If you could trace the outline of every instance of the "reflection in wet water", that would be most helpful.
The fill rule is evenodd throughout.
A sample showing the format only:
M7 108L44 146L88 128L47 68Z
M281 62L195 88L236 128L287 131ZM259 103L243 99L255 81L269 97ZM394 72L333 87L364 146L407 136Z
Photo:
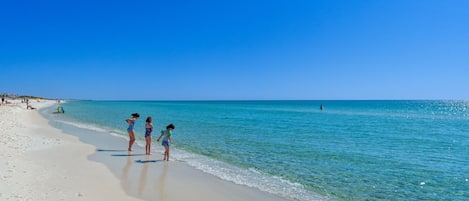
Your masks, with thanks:
M167 200L166 183L166 179L168 171L168 164L166 161L163 165L162 171L161 171L158 182L156 182L155 187L157 188L158 196L159 194L159 199L160 201L164 201Z

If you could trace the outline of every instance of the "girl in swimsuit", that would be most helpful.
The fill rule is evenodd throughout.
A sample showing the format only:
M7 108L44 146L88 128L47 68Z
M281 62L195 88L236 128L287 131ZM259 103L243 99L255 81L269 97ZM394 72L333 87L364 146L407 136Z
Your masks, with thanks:
M146 155L150 155L151 153L150 149L151 147L151 137L152 139L151 133L153 130L152 119L153 118L149 116L146 120L145 131L146 149Z
M135 141L134 126L135 122L139 117L140 115L138 113L134 113L130 115L133 117L125 120L128 124L129 125L127 129L129 136L129 144L128 151L132 151L132 146Z
M157 143L163 137L162 145L163 145L165 149L164 156L164 161L169 161L169 147L172 142L171 137L172 132L175 128L176 127L172 124L169 124L166 128L166 130L161 131L161 134L157 140Z

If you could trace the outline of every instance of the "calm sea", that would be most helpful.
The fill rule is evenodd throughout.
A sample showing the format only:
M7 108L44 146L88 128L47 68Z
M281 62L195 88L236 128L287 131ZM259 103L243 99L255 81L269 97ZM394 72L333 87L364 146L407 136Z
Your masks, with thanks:
M139 112L141 117L136 123L136 133L142 145L146 116L153 116L155 127L160 130L170 123L174 123L176 127L173 137L172 158L184 161L198 169L226 180L260 189L294 200L429 200L469 200L469 101L70 101L63 106L66 112L64 116L69 121L93 128L98 128L114 135L127 136L125 119L130 117L131 113ZM323 110L318 109L322 103Z

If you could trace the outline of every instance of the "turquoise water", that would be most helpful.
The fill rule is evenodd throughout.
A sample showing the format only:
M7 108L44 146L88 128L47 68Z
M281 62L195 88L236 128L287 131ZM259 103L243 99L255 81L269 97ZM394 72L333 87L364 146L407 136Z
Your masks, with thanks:
M186 162L194 167L223 179L273 193L294 200L469 200L469 101L173 101L70 101L64 105L66 119L90 127L99 128L114 135L127 136L125 119L130 117L131 113L139 112L141 117L136 123L136 134L143 145L144 122L147 116L152 116L157 130L162 129L171 122L176 125L173 138L173 157ZM324 110L319 110L319 104L324 104Z

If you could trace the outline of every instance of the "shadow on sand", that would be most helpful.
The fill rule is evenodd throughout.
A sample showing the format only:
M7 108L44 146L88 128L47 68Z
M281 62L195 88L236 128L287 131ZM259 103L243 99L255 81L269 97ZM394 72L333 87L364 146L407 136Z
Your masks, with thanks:
M143 156L147 154L145 154L113 154L110 156Z
M140 163L155 163L160 161L164 161L162 160L135 160L135 162Z
M128 151L126 150L110 150L102 149L98 149L95 151L102 152L119 152Z

